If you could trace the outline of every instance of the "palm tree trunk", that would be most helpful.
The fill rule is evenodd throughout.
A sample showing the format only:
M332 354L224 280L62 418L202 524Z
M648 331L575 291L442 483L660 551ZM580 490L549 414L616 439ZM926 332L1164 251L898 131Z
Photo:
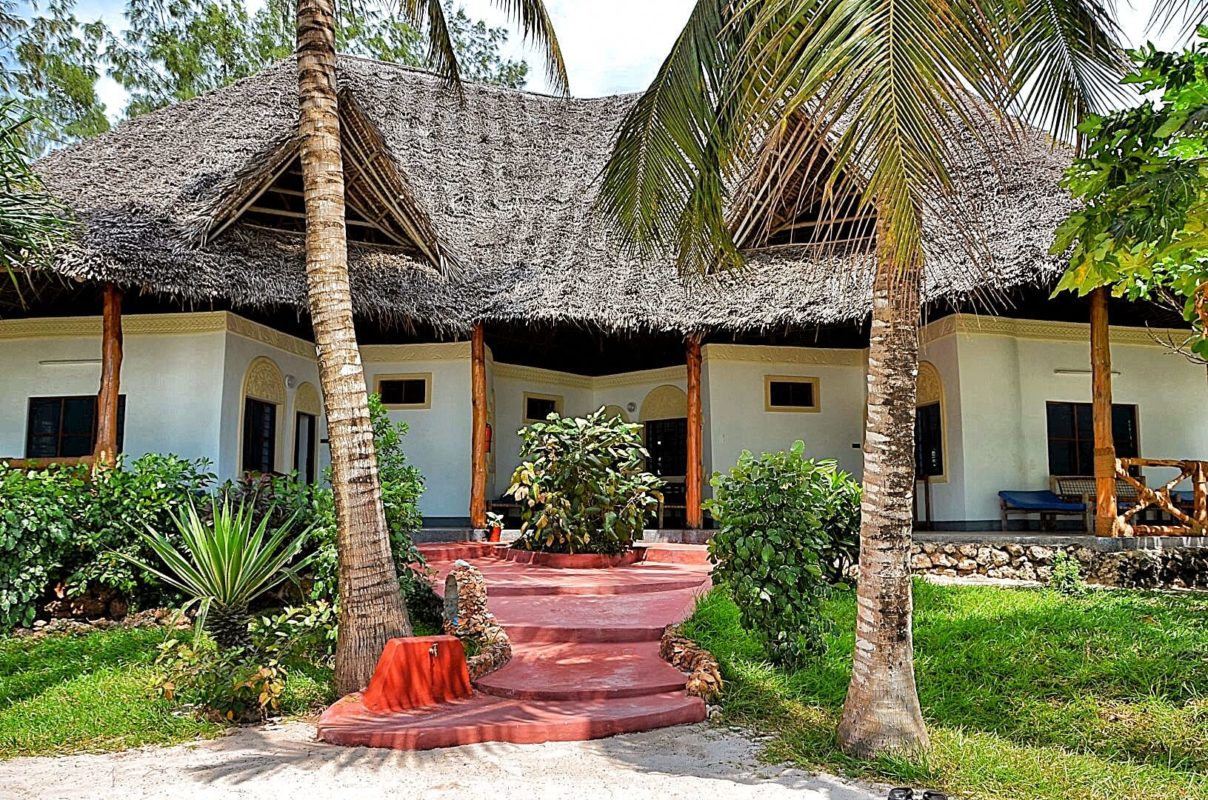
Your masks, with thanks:
M298 69L301 150L306 216L306 268L309 306L313 324L331 449L333 487L338 526L339 580L339 634L336 653L335 678L337 690L344 694L366 687L387 639L412 633L395 572L381 495L364 375L354 329L347 259L343 177L335 71L333 0L301 0L297 7Z
M912 538L912 501L914 486L914 439L921 267L899 272L884 234L888 226L878 225L878 246L868 364L868 387L856 632L853 671L838 732L840 747L849 754L863 759L889 751L918 751L929 744L917 694L913 664L911 572L908 565Z

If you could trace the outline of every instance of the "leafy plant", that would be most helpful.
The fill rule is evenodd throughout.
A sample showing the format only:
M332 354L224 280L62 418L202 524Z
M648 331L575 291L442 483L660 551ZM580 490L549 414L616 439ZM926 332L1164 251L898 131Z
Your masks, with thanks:
M1085 155L1075 160L1065 175L1064 184L1082 204L1059 228L1052 252L1070 252L1070 267L1057 288L1083 294L1102 286L1110 286L1116 296L1174 301L1196 330L1189 348L1200 357L1208 357L1208 41L1208 27L1199 28L1199 41L1183 53L1159 52L1151 45L1130 53L1136 70L1123 81L1149 97L1138 105L1103 116L1089 116L1078 128L1087 143Z
M289 577L309 561L307 556L295 562L310 534L309 529L291 537L294 519L270 532L268 515L256 523L250 509L243 505L233 508L228 500L214 505L211 522L204 522L191 501L183 514L174 517L181 540L181 547L153 528L139 534L164 564L164 569L156 568L130 556L122 556L152 573L190 598L185 607L196 606L197 630L206 629L223 651L250 646L250 603Z
M73 491L79 491L85 482L86 468L28 471L0 467L0 633L18 625L30 626L35 618L38 600L61 573L62 566L69 554L75 528L70 506L62 502Z
M203 640L188 643L175 639L170 639L162 644L155 663L159 670L155 680L157 691L166 699L196 706L209 716L229 722L259 722L279 712L288 672L275 660L266 660L246 648L215 649L213 643Z
M294 607L287 607L276 613L259 617L252 622L251 637L256 652L271 655L276 661L285 662L299 658L330 665L334 657L338 619L335 606L325 600L320 600Z
M705 504L719 526L708 546L715 581L726 586L742 614L744 624L757 633L771 657L780 663L799 664L823 651L828 624L820 606L831 593L831 580L839 580L858 550L860 487L831 460L815 461L804 456L804 442L796 441L788 451L765 453L758 457L745 450L729 474L716 473L711 481L715 496Z
M1054 557L1049 584L1050 588L1066 596L1079 596L1085 594L1088 590L1087 584L1082 576L1080 562L1064 550L1058 550Z
M626 550L641 533L648 517L662 499L659 479L642 468L649 455L641 441L638 425L627 423L614 416L607 416L602 408L584 418L559 417L552 413L547 421L534 423L521 429L521 465L515 470L509 492L522 506L521 536L514 545L525 549L572 553L580 552L617 553Z
M424 490L423 476L419 469L408 462L401 443L409 430L405 422L392 422L378 394L370 394L369 409L374 432L374 441L377 457L382 499L397 570L401 578L410 564L423 564L423 556L414 545L413 534L422 528L423 520L417 505Z

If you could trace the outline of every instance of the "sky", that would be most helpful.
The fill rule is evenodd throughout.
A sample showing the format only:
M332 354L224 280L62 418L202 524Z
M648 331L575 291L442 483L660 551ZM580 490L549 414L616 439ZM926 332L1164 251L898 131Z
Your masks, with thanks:
M545 0L567 62L572 94L579 96L597 96L644 90L686 21L695 0ZM1152 0L1116 0L1118 18L1131 45L1142 45ZM101 16L113 27L122 27L124 0L80 0L79 18L89 20ZM525 48L515 35L505 51L509 57L524 57L530 64L529 90L547 91L543 63L537 54ZM471 18L484 20L493 25L507 25L507 16L499 10L499 0L455 0ZM122 89L112 81L104 78L99 91L111 114L116 114L126 102ZM1156 44L1174 46L1177 31L1156 38ZM264 0L245 0L254 11Z

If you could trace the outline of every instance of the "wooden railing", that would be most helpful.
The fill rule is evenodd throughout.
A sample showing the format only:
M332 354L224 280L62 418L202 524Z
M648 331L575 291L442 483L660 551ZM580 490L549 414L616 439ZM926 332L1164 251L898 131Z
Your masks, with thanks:
M92 456L83 456L81 457L39 458L6 458L0 457L0 467L6 466L12 469L39 470L53 466L62 467L71 467L83 465L92 465L96 459Z
M1124 510L1117 518L1116 528L1119 535L1162 536L1202 536L1208 534L1208 461L1136 458L1121 458L1116 460L1116 477L1137 490L1138 502ZM1129 472L1134 468L1162 468L1178 470L1177 476L1156 487L1150 487ZM1143 522L1135 523L1147 509L1158 510L1171 518L1171 524L1154 524ZM1191 503L1181 502L1173 492L1178 485L1189 480L1192 487Z

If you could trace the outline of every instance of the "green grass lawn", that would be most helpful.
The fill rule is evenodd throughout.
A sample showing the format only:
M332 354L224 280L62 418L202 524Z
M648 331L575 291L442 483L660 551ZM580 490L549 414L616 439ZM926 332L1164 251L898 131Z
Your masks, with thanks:
M205 720L155 695L153 688L153 663L159 645L169 634L162 629L114 629L82 635L54 635L41 640L0 638L0 760L20 756L120 750L145 745L164 745L221 734L225 727ZM306 664L291 668L282 705L286 713L301 713L330 699L331 671Z
M850 674L855 608L851 591L827 603L826 614L837 626L827 654L809 667L793 673L767 665L757 642L740 624L737 608L720 589L704 598L684 631L718 656L729 683L721 704L727 720L775 735L766 752L768 759L887 782L938 788L970 800L1123 800L1129 798L1208 798L1208 597L1112 591L1071 599L1049 591L960 586L942 587L916 581L915 650L920 697L931 736L932 748L922 760L884 759L866 764L846 758L835 746L834 734Z

